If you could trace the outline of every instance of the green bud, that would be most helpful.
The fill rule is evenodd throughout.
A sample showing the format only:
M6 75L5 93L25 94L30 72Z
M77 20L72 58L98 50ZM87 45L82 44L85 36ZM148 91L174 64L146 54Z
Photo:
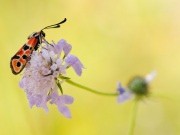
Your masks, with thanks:
M148 93L148 85L146 81L143 77L134 77L128 84L128 88L134 93L138 95L147 95Z

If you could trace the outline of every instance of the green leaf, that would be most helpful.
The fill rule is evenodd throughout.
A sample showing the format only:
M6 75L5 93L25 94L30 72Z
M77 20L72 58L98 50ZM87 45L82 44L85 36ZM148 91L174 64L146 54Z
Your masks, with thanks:
M69 79L71 79L69 77L61 76L61 79L66 79L64 80Z
M63 59L64 60L66 56L64 54Z
M63 94L63 90L60 83L58 79L55 79L56 83L62 94Z
M70 78L65 76L59 75L58 78L64 80L68 80L72 78Z
M67 66L66 69L70 68L72 66Z

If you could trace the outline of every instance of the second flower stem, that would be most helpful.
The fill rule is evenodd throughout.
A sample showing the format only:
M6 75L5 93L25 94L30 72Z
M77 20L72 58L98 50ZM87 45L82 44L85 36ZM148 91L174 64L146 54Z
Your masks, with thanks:
M130 123L128 135L133 135L134 134L134 130L136 121L136 117L138 105L139 97L135 97L134 101L133 102L131 113L130 119Z

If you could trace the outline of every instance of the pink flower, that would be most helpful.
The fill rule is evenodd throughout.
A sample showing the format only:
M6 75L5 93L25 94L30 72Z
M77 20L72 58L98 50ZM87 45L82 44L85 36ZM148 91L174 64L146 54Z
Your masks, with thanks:
M65 77L67 71L67 67L73 67L78 76L82 74L82 68L84 67L80 61L76 56L69 54L72 48L70 44L66 43L66 41L62 39L56 44L54 43L51 45L44 41L45 45L41 48L40 52L34 51L33 52L31 56L31 60L28 63L24 72L23 77L19 84L21 88L23 88L26 93L27 97L29 101L30 107L33 107L35 105L38 107L43 107L46 112L48 111L47 102L49 102L52 104L56 104L58 108L58 110L66 117L71 119L71 115L70 111L67 106L64 105L68 104L72 104L74 100L73 98L67 95L63 95L59 95L58 90L58 88L60 88L61 94L63 94L63 89L62 91L61 85L64 81L63 80Z

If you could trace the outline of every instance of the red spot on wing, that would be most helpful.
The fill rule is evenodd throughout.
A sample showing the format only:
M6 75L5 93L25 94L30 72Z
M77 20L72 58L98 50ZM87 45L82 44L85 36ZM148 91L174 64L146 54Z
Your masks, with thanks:
M32 53L32 50L28 50L24 53L28 56Z
M22 48L15 54L21 56L24 54L23 48Z
M22 65L25 65L27 61L28 60L26 60L22 58L20 58L19 61Z
M34 37L32 37L32 39L31 37L27 43L27 45L34 48L37 44L38 43L38 39L37 39Z

